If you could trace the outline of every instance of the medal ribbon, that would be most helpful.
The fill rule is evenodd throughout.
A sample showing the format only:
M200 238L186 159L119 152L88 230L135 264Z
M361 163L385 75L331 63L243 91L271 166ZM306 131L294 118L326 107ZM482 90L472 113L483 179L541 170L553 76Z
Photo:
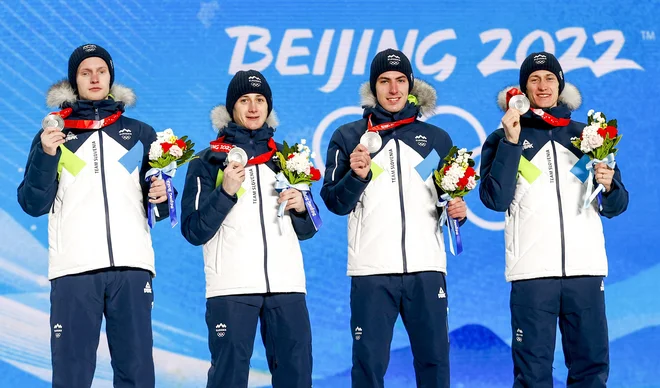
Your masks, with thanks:
M368 119L368 131L373 132L377 132L382 130L386 130L398 127L407 124L414 122L416 118L416 115L408 118L392 122L388 122L373 126L371 118L372 116L371 114Z
M73 108L67 108L57 112L53 112L49 114L60 116L64 121L64 128L70 129L89 130L95 130L103 128L110 125L114 123L119 119L122 114L122 110L119 110L113 114L103 119L97 120L66 120L66 118L70 116L73 111Z
M277 150L276 144L272 137L268 141L268 145L269 151L260 155L254 157L248 160L247 165L256 165L265 163L272 159L272 155L273 156ZM236 147L235 145L224 142L225 136L222 137L210 142L211 150L215 152L221 152L228 153L231 149Z

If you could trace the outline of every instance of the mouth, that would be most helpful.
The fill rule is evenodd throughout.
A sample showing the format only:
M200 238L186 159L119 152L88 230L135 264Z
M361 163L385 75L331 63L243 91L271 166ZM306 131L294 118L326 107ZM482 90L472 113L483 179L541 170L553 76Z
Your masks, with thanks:
M536 95L537 97L543 99L548 98L552 96L551 94L541 93Z
M398 103L401 99L401 97L389 97L391 98L387 98L387 100L390 104L394 104Z
M88 89L92 92L97 92L102 90L102 88L98 87L95 87Z

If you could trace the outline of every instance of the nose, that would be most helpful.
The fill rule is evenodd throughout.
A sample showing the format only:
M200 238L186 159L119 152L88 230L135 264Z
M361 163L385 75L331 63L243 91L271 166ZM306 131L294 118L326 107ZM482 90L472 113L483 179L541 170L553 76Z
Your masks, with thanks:
M390 95L394 95L398 94L398 84L397 82L394 82L390 83L389 93Z

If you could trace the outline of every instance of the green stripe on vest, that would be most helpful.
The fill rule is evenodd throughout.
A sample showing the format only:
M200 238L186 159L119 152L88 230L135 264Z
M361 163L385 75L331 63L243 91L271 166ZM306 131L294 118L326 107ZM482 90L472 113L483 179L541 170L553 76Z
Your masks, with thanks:
M372 161L371 164L370 168L372 173L372 176L371 180L374 180L384 171L379 165Z
M60 145L61 155L58 164L58 180L59 180L63 167L71 174L75 177L86 165L86 162L77 156L67 148L63 145Z
M523 156L521 156L518 168L518 175L521 176L531 184L541 175L541 170Z

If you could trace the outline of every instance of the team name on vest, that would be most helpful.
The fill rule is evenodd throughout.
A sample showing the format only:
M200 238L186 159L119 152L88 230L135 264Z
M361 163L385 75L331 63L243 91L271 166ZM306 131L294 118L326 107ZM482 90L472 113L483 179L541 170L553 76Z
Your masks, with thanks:
M255 175L254 170L252 167L250 170L249 168L249 175L251 188L252 194L252 200L253 204L257 204L257 187ZM257 168L259 167L254 167Z
M554 179L553 162L550 150L546 150L546 157L547 161L549 178L550 178L550 183L554 183Z
M394 183L396 182L395 163L393 151L394 150L390 149L389 150L390 168L391 182Z
M92 141L92 142L93 162L95 175L96 173L97 175L100 171L99 166L99 162L98 149L96 141Z

